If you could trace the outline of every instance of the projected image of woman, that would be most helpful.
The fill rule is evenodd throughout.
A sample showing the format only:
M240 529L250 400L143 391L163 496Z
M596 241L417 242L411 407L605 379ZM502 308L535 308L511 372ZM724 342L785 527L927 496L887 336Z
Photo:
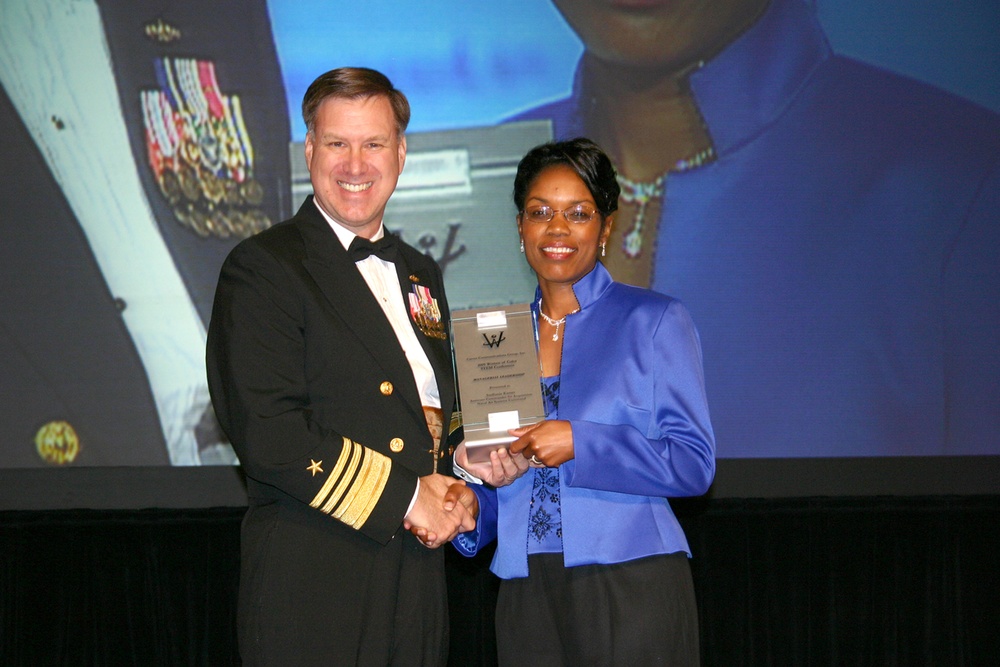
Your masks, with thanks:
M516 119L551 119L557 137L589 136L606 148L617 168L622 191L617 222L607 243L607 267L616 280L647 286L683 299L697 320L703 337L720 455L730 457L858 456L999 453L996 435L1000 427L1000 271L1000 119L996 114L934 87L834 53L810 4L802 0L553 0L585 46L570 97L521 114Z

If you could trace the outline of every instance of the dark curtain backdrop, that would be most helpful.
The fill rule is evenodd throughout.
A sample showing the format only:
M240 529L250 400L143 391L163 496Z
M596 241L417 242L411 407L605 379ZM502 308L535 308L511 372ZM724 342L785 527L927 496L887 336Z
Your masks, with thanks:
M757 665L996 665L1000 647L996 623L1000 615L1000 496L978 497L739 500L692 500L676 504L695 553L692 565L699 600L703 663L722 666ZM0 512L0 665L239 665L235 640L235 608L238 577L240 507L196 510L165 510ZM453 665L494 665L493 611L497 582L486 570L488 557L469 561L449 550Z

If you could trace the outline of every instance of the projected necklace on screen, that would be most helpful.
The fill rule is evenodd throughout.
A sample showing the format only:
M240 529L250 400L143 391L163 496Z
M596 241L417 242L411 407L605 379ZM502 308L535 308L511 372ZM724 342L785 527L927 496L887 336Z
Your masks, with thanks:
M623 236L622 249L626 258L634 260L641 255L643 247L643 234L646 215L650 202L654 200L662 200L664 194L667 177L670 173L680 173L703 165L713 160L715 156L714 148L710 146L688 158L680 160L670 169L650 182L634 181L618 173L616 178L621 188L620 200L627 204L635 204L637 207L631 228Z

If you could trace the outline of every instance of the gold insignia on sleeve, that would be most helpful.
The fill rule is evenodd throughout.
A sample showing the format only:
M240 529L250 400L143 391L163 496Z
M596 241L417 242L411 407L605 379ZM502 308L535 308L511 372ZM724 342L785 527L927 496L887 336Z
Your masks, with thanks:
M363 454L363 448L345 437L341 456L335 469L331 472L330 481L340 478L332 493L329 494L321 510L328 514L332 513L348 492L354 479Z
M362 527L369 517L381 495L388 480L389 471L391 467L391 459L368 449L366 459L371 459L359 472L355 485L357 489L356 493L350 495L338 510L334 512L333 516L356 528Z
M391 395L394 389L392 383L388 381L383 381L380 386L380 391L382 395L387 396Z
M366 448L344 437L341 453L335 465L319 491L309 504L357 529L364 525L384 491L392 465L391 459L373 450Z
M318 461L318 462L310 458L311 464L306 469L311 472L313 477L318 473L324 472L321 467L322 463L322 460Z
M393 438L389 444L390 450L395 453L403 452L404 447L404 441L400 438Z
M311 505L318 508L325 513L329 514L342 496L347 484L353 476L356 461L352 463L352 454L357 455L350 439L344 438L341 453L332 471L313 500ZM340 484L331 496L331 491L339 479ZM320 505L329 498L326 504Z
M61 465L73 462L79 453L81 445L75 429L67 421L51 421L41 427L37 432L35 438L35 443L38 454L46 463Z

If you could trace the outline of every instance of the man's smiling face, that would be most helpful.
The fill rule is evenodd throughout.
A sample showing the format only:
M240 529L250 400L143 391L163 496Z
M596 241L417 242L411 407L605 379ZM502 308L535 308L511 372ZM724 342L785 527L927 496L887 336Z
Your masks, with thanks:
M313 130L306 135L305 154L316 201L329 216L358 235L368 238L377 231L387 202L395 188L404 164L406 151L405 137L400 137L390 102L383 95L359 99L331 98L324 100L317 110Z

